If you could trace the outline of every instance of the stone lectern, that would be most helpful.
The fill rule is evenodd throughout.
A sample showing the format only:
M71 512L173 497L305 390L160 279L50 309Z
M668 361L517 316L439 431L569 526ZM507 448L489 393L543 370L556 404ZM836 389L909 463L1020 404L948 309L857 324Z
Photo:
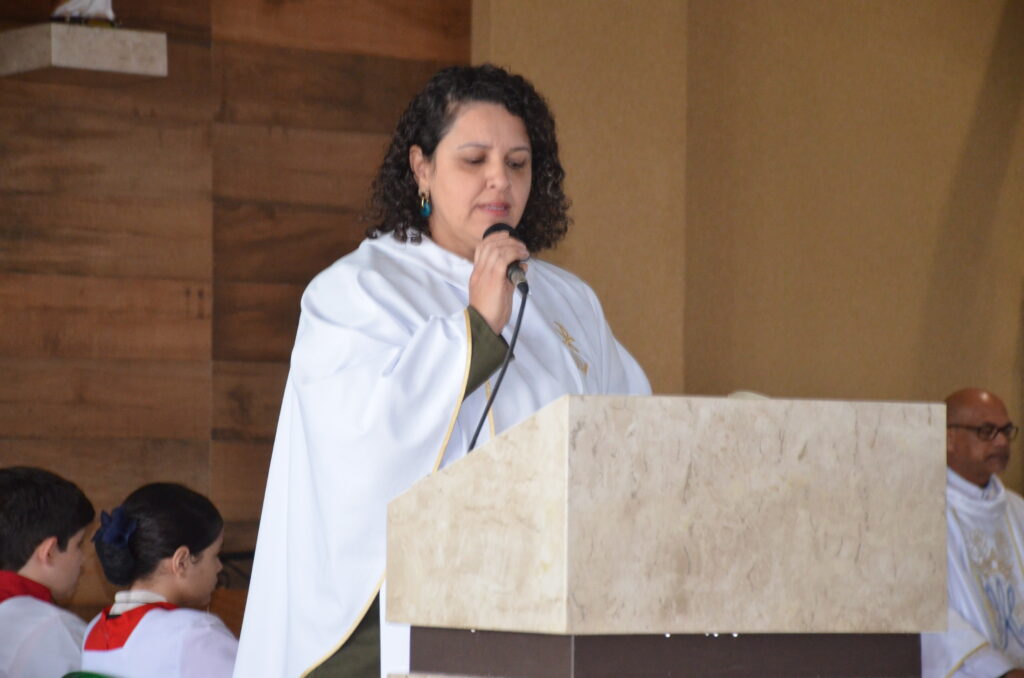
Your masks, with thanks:
M941 404L665 397L567 396L553 403L459 461L421 481L389 505L386 607L388 620L412 624L411 669L414 676L722 676L920 676L918 633L946 628L945 411Z

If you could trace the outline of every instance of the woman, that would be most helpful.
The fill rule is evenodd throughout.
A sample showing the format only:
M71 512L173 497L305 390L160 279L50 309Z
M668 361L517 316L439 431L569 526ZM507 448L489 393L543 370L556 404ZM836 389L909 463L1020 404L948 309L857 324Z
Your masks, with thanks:
M465 455L490 390L487 381L500 363L509 337L512 305L522 297L505 277L508 265L557 244L569 225L553 119L544 101L527 81L495 66L446 68L435 76L404 112L374 184L371 213L374 224L361 246L316 277L306 291L271 464L236 676L373 676L407 670L408 630L391 624L383 626L384 663L378 656L378 595L384 579L386 504L417 480ZM536 259L527 265L530 292L518 343L480 444L566 393L650 393L644 373L611 334L594 293L574 275ZM504 232L482 237L497 222L513 226L516 238Z
M219 553L223 540L223 520L218 510L206 497L180 484L155 482L135 490L110 514L103 513L100 527L93 539L104 574L112 584L126 588L115 593L115 602L93 619L86 631L82 657L82 669L121 678L229 678L232 674L238 642L217 616L204 611L209 604L221 567Z

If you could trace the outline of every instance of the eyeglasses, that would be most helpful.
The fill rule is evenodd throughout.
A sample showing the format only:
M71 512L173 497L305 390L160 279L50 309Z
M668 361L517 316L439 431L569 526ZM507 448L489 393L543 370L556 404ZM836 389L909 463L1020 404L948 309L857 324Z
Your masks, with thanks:
M959 428L973 431L980 440L987 441L994 440L999 433L1004 434L1008 441L1013 441L1017 436L1020 429L1011 422L999 428L993 424L987 423L980 426L974 426L955 424L948 424L946 428Z

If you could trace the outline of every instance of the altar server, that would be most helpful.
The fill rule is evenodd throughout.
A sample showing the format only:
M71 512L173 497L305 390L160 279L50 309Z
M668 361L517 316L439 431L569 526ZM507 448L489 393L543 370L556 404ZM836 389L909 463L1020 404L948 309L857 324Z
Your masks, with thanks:
M223 539L223 519L209 499L183 486L170 483L154 483L138 489L109 514L104 511L94 541L106 577L116 586L128 586L115 594L115 603L92 620L85 634L82 669L121 678L225 678L232 675L238 640L215 615L202 611L209 603L221 566L218 556Z
M306 289L274 446L235 677L357 676L369 678L407 670L408 628L383 625L386 505L419 479L465 455L512 332L512 310L523 298L506 276L509 265L522 260L530 287L518 345L480 439L480 445L564 394L649 394L649 384L639 365L613 336L594 292L574 274L532 257L561 241L570 223L553 119L544 100L524 78L493 66L447 68L434 76L403 113L372 189L372 225L360 247L318 275ZM499 222L514 229L484 237L485 230Z
M92 504L76 485L48 471L27 467L0 468L0 676L7 678L54 678L79 668L81 643L85 626L82 619L53 603L69 599L74 593L82 570L83 556L82 544L87 527L96 515Z
M1020 430L1010 421L1005 405L996 395L983 389L971 388L958 391L947 398L947 494L949 627L947 633L922 635L922 675L926 678L1024 678L1024 498L1004 486L995 474L1006 469L1010 454L1010 444Z

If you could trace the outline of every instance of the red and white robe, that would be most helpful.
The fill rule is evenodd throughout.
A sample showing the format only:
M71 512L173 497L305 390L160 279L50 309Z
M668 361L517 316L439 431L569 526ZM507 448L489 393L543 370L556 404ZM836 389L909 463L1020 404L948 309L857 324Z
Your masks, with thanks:
M179 607L159 601L159 597L149 593L149 603L121 603L103 611L90 623L86 631L82 655L82 670L126 678L228 678L232 675L238 641L217 616L201 611ZM139 595L137 591L117 593L122 600L126 593Z
M0 570L0 675L12 678L53 678L80 668L80 649L86 623L75 615L53 604L51 593L45 586L11 571Z

